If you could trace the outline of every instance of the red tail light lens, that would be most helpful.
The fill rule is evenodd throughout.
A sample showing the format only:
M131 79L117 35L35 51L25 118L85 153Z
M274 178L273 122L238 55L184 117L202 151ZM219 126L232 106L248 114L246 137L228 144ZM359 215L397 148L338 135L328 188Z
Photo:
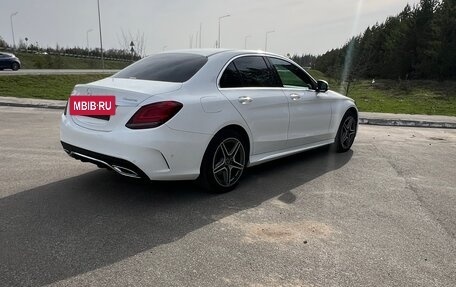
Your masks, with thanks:
M165 123L173 117L180 111L183 106L181 103L173 101L167 101L163 102L159 102L147 105L140 108L127 123L126 126L131 129L141 129L154 128L160 126Z

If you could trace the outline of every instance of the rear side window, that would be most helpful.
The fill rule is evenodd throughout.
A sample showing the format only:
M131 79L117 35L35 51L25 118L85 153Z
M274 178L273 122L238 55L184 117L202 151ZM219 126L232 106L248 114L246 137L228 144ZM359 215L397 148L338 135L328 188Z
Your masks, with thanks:
M277 80L274 75L271 69L269 69L263 57L257 56L247 56L236 59L230 64L225 72L227 75L222 75L222 80L229 78L234 79L236 73L240 79L240 84L239 80L236 86L234 81L230 82L232 83L230 87L277 87ZM223 87L222 84L226 84L226 82L221 81L221 87ZM234 75L230 76L229 73L234 73Z
M239 72L238 73L237 69L232 61L227 67L224 72L220 80L220 87L223 88L235 88L242 87L242 84Z
M113 78L122 78L169 82L175 82L180 83L185 82L192 78L208 61L206 57L200 55L185 53L168 53L164 54L159 54L148 57L137 62L114 75Z

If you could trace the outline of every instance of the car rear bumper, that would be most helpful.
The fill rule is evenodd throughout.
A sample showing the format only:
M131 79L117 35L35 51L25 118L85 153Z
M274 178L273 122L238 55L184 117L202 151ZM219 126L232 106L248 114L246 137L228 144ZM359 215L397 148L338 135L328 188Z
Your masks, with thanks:
M133 130L122 127L109 132L101 131L96 131L79 126L69 117L62 115L60 131L60 136L63 147L69 155L77 159L110 168L123 175L131 177L147 178L151 180L193 180L199 176L201 163L205 150L212 136L210 135L174 130L165 125L155 129Z
M128 161L103 154L97 153L74 146L69 144L62 141L61 143L64 150L68 155L83 162L89 162L95 164L100 167L104 167L109 168L124 176L135 178L148 178L148 176L140 169L132 163Z

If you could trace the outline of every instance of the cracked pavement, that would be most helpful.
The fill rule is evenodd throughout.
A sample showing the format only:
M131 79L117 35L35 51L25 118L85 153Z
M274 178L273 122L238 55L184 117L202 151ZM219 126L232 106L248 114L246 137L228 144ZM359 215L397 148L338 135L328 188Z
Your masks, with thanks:
M0 107L0 283L6 286L325 286L456 286L456 130L367 126L361 126L351 153L335 154L325 149L319 149L250 169L237 189L230 193L216 196L206 194L190 182L148 183L122 178L113 173L69 158L61 149L58 138L59 111L28 108Z

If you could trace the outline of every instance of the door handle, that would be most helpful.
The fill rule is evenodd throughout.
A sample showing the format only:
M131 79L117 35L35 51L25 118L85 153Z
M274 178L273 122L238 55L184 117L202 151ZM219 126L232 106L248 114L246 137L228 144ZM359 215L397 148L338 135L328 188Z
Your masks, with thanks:
M244 96L240 97L239 96L238 100L240 103L244 105L247 104L251 103L254 100L250 97Z
M294 101L301 99L301 96L297 94L292 94L291 93L290 98Z

